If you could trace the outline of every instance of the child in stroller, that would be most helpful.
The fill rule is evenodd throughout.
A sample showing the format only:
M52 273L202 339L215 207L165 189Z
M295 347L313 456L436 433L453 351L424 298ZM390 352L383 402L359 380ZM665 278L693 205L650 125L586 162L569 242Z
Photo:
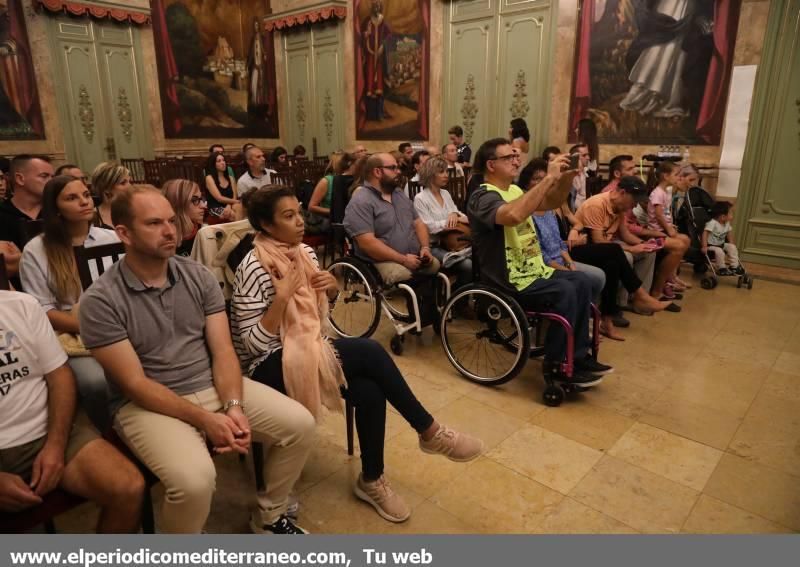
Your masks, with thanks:
M707 289L713 289L717 283L716 276L739 276L737 287L747 285L748 289L752 289L752 278L748 275L739 261L738 250L734 242L732 228L729 222L733 219L732 204L725 201L717 201L711 208L711 219L705 224L701 239L701 251L704 255L712 271L712 276L704 278L701 282L702 286ZM708 255L709 250L713 253L714 259L713 265Z

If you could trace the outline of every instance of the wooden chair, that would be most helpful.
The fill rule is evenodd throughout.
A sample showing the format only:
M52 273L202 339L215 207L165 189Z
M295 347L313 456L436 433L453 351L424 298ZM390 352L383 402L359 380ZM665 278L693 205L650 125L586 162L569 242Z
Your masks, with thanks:
M418 181L408 180L408 194L409 198L413 201L416 195L420 193L423 189L422 185Z
M121 159L120 161L121 165L130 171L131 183L136 184L141 184L148 183L144 165L145 159Z
M146 183L159 187L161 186L161 178L159 164L158 160L143 160L144 177Z
M458 209L463 212L465 211L466 203L466 187L465 178L461 176L449 177L447 189Z
M77 267L79 276L83 290L88 289L95 279L102 275L107 267L105 259L110 259L109 265L118 261L125 253L124 245L121 242L91 247L77 246L73 247Z

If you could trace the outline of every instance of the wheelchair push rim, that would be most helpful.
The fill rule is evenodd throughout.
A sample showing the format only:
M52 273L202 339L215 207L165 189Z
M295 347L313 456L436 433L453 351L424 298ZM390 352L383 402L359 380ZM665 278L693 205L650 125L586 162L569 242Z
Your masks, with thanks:
M491 290L480 288L461 289L453 295L445 307L442 316L441 340L447 357L461 374L472 381L487 385L498 385L509 381L521 371L528 359L530 346L530 336L525 314L516 301Z
M333 330L342 337L347 338L369 337L374 333L378 325L380 317L380 295L376 293L376 286L368 275L354 264L346 261L334 262L327 270L336 278L340 292L335 302L330 308L329 319Z

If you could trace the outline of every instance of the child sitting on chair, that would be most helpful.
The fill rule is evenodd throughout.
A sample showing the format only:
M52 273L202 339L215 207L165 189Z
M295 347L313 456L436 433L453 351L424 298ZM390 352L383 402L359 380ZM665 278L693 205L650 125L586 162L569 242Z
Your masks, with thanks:
M733 218L733 205L726 201L718 201L712 206L711 213L712 219L706 223L703 233L701 250L705 254L712 250L714 257L714 265L718 275L744 275L744 270L739 261L738 250L734 242L733 231L730 222Z

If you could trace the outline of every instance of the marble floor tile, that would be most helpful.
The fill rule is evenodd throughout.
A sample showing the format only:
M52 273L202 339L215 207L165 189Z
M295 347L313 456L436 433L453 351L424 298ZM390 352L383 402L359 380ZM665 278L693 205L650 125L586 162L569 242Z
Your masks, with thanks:
M722 455L722 451L713 448L646 424L637 423L626 432L608 452L608 454L649 471L698 491L702 490Z
M713 534L744 534L767 533L787 533L792 531L770 521L704 494L699 499L684 525L682 531L684 533Z
M542 522L536 528L535 532L545 534L633 534L638 532L625 524L591 508L569 497L565 497L553 511L546 515Z
M787 474L735 455L725 454L703 490L705 494L799 532L800 530L800 477Z
M487 454L489 458L542 484L566 495L582 479L602 456L601 452L535 425L529 425L516 432Z
M695 403L672 393L659 397L640 418L640 422L648 424L721 450L725 449L741 423L743 418L718 410L713 410Z
M557 408L549 408L530 419L531 423L597 450L604 451L610 448L635 422L629 418L617 413L589 403L580 403L576 402L564 404Z
M481 458L469 467L465 473L459 476L431 497L430 501L465 522L474 525L483 533L531 533L534 529L562 500L563 495L490 459Z
M639 531L647 533L678 533L686 520L699 496L699 492L644 469L607 455L603 457L568 496Z

